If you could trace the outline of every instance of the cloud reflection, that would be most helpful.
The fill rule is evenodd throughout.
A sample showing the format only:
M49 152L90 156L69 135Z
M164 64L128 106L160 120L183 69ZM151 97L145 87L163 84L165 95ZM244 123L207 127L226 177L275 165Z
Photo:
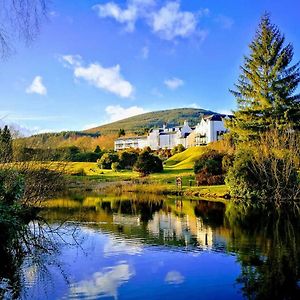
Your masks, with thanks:
M116 266L105 269L103 272L97 272L93 274L91 279L81 281L77 283L71 285L70 290L69 298L93 298L108 297L112 297L116 299L118 295L118 288L123 284L127 282L134 274L134 270L132 270L128 264L124 262Z

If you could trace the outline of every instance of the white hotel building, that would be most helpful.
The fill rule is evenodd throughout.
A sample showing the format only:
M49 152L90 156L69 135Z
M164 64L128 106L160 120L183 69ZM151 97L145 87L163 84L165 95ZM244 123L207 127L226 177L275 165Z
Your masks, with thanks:
M186 120L182 126L170 127L164 126L160 128L151 129L147 136L120 137L116 140L114 147L116 151L131 148L137 148L141 149L149 146L153 151L162 148L166 148L171 149L180 144L187 148L194 146L205 145L211 142L221 139L223 134L227 132L227 130L224 123L227 118L231 118L231 115L213 114L207 116L203 116L200 122L194 127L190 127Z

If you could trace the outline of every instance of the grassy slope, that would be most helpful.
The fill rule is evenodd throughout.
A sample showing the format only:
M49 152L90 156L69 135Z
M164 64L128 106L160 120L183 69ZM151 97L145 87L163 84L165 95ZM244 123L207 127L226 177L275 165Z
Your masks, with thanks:
M193 169L194 164L196 160L198 160L205 151L207 149L206 146L198 146L196 147L192 147L182 152L175 155L170 158L165 162L165 166L170 169L179 170L189 169Z

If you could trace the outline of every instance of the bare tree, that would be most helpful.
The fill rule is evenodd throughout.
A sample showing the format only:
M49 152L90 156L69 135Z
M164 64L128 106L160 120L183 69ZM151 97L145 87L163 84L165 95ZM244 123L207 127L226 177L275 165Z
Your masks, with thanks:
M14 45L18 39L27 44L34 40L40 30L40 26L43 19L46 19L48 8L48 4L51 0L0 0L0 54L2 58L5 58L15 50Z

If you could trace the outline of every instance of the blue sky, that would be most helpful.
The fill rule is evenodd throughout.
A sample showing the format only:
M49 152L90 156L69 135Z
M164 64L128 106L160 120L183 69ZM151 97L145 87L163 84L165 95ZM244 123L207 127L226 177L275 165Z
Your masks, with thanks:
M162 1L156 0L99 1L79 0L53 0L49 10L49 20L43 23L40 35L30 46L18 45L16 54L0 64L0 116L5 122L17 124L34 132L84 129L136 114L156 110L183 107L199 107L220 112L227 112L235 108L235 100L228 91L237 79L244 54L248 53L248 45L253 37L260 17L264 11L270 12L272 20L286 36L287 41L293 43L295 51L295 62L300 60L300 36L299 32L300 4L299 0L233 0L229 1L209 0Z

